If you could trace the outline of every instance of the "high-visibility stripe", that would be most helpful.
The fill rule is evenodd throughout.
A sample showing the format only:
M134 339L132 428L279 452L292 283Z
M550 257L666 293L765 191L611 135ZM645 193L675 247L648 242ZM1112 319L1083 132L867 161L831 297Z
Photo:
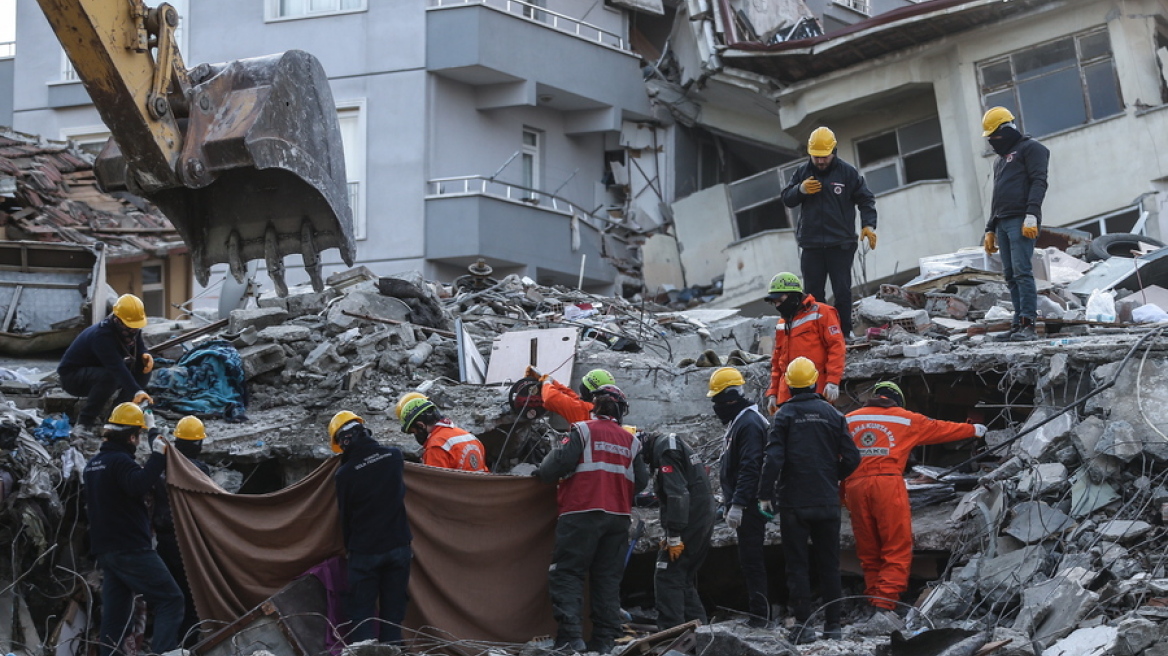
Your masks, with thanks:
M630 481L634 480L634 473L631 467L626 467L622 465L614 463L595 462L591 463L582 463L576 469L577 474L582 472L591 471L601 471L618 474L622 475Z
M877 414L873 415L853 415L846 417L849 423L864 421L882 422L905 425L912 425L912 420L909 418L890 415L882 415Z
M458 445L477 440L477 438L472 434L467 434L456 436L447 439L441 446L442 449L448 452Z
M818 320L821 316L817 311L800 318L790 325L792 328L796 328L810 321Z

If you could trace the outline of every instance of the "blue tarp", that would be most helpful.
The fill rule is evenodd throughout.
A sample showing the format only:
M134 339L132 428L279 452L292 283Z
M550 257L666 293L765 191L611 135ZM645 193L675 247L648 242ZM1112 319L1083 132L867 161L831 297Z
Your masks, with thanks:
M232 344L224 340L212 340L183 355L174 366L160 369L154 373L150 385L155 404L161 408L183 413L218 416L233 422L247 421L245 410L248 400L241 357Z
M65 414L53 414L47 416L43 419L42 424L33 431L33 436L43 444L48 445L58 440L69 438L71 433L71 427L69 419Z

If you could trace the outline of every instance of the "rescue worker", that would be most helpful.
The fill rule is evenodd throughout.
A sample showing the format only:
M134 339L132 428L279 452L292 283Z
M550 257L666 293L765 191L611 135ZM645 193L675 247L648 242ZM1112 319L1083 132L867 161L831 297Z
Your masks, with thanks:
M579 395L569 387L528 366L525 372L525 377L538 379L541 384L541 395L545 409L560 415L570 423L588 420L591 416L592 406L591 399L594 391L604 385L617 385L611 373L603 369L593 369L584 375L579 386Z
M868 405L848 414L847 421L851 437L861 456L859 467L845 483L845 501L851 517L857 552L864 573L866 594L871 605L878 609L893 610L908 585L913 545L910 504L903 473L912 449L919 445L936 444L984 436L986 429L985 425L939 421L904 409L904 394L894 382L881 382L874 386Z
M179 633L183 647L190 647L199 641L199 634L190 630L199 622L178 544L173 515L166 487L166 472L164 471L154 487L152 521L156 542L156 549L183 594L185 611ZM210 476L210 468L199 457L206 434L203 422L197 417L188 415L178 420L173 433L174 438L173 446L203 473Z
M142 409L134 403L122 403L114 408L104 429L104 438L97 455L87 463L83 473L85 502L89 524L90 551L102 573L102 613L98 650L99 656L119 652L127 635L135 595L142 595L154 613L153 635L149 652L162 654L176 648L184 612L183 593L152 544L151 526L147 498L165 469L167 442L161 435L152 439L152 452L144 467L135 462L134 454L144 431L153 428Z
M791 208L800 207L800 213L796 228L796 239L801 252L800 262L802 275L809 291L815 298L826 299L826 280L830 278L837 312L845 337L852 337L852 317L851 270L858 243L855 227L858 206L862 229L861 235L871 251L876 248L877 214L874 195L857 169L839 158L836 152L837 143L834 133L826 127L818 127L810 134L807 147L809 160L794 171L781 195L784 205Z
M640 451L640 441L620 425L629 408L624 394L614 385L604 385L592 391L593 419L575 423L566 437L545 457L535 475L546 484L558 482L557 501L559 510L554 551L549 572L549 593L558 630L554 649L610 653L621 631L620 590L625 554L628 548L631 511L634 495L647 485L649 473ZM583 642L582 609L586 575L590 580L592 639L587 645Z
M748 595L749 625L758 628L766 626L770 618L770 610L764 552L764 542L767 519L758 509L758 486L769 422L753 403L743 395L745 380L736 368L724 367L712 372L707 397L711 398L716 416L726 427L720 473L723 500L728 509L726 513L726 526L736 531L738 555Z
M994 182L990 217L986 225L984 248L988 255L1000 250L1004 273L1014 309L1014 316L1009 333L995 337L995 341L1027 341L1037 339L1035 324L1037 316L1037 292L1032 270L1032 257L1041 222L1042 205L1048 186L1049 150L1038 141L1021 133L1014 122L1015 117L1008 109L1000 106L989 109L982 118L983 135L999 158L994 165Z
M773 277L765 300L773 304L780 316L776 328L771 366L771 381L766 393L768 415L773 415L777 407L791 396L784 374L790 362L801 356L811 360L819 373L819 385L818 390L828 402L835 402L839 394L839 386L845 368L846 344L835 308L825 303L818 302L815 296L803 292L802 282L793 273L783 272Z
M147 323L144 305L139 298L131 294L124 294L116 300L111 314L98 323L83 330L68 347L57 369L62 388L70 395L86 398L77 418L77 436L92 437L94 427L104 405L115 395L115 403L132 402L136 404L153 401L146 392L154 362L143 342L141 330Z
M697 575L708 554L715 516L715 505L704 463L687 442L673 433L664 436L646 431L640 434L644 453L650 469L655 471L655 488L660 507L660 522L666 534L658 554L654 580L658 630L664 630L692 620L707 622L707 617L696 587Z
M787 370L786 378L794 396L781 405L772 420L760 480L759 496L762 510L769 513L778 507L790 602L796 622L789 634L790 641L798 645L817 639L816 631L808 624L811 613L811 593L808 542L814 548L815 568L824 605L824 638L837 640L842 638L840 597L842 588L839 569L840 484L859 464L860 457L848 431L844 416L815 392L819 372L808 358L794 358Z
M488 472L483 443L472 434L456 426L440 413L436 405L426 397L410 399L403 405L400 418L402 431L411 434L423 449L422 463L429 466L466 471Z
M361 417L349 411L340 411L331 419L328 429L331 450L341 454L342 463L334 476L338 506L347 558L348 591L343 602L349 623L344 638L350 644L378 637L379 642L398 645L402 643L402 626L408 601L407 588L412 558L412 537L405 508L404 459L401 449L379 445Z

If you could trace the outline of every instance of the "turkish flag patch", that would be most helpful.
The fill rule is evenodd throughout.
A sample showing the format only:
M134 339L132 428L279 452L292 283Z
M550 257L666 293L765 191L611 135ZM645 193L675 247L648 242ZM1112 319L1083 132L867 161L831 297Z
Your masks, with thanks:
M660 472L667 473L672 473L673 471L673 467L669 465L665 465L660 468Z
M561 444L565 445L569 443L570 441L570 437L564 437L561 442Z
M839 334L841 330L839 326L834 326L834 325L829 327L829 334L834 335Z

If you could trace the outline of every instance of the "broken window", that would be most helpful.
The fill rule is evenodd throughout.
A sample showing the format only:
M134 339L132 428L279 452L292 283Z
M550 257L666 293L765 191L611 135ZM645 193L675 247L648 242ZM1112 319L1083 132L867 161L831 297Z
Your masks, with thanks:
M141 299L146 310L147 316L162 317L167 316L165 298L165 287L164 268L162 263L156 261L142 265L142 294Z
M732 210L734 212L738 238L741 239L767 230L782 229L792 227L781 202L781 192L784 186L781 168L774 168L731 183L728 187Z
M1022 131L1037 136L1047 135L1123 112L1123 104L1108 35L1106 27L1046 43L978 64L984 108L1003 106L1014 112Z
M1090 233L1095 237L1110 234L1133 233L1141 214L1140 207L1132 206L1079 222L1070 224L1066 227L1075 228ZM1142 226L1138 233L1143 234Z
M859 167L870 189L877 194L919 181L948 179L948 175L938 116L857 141L856 145Z

